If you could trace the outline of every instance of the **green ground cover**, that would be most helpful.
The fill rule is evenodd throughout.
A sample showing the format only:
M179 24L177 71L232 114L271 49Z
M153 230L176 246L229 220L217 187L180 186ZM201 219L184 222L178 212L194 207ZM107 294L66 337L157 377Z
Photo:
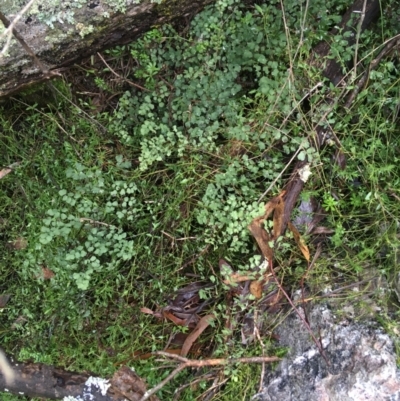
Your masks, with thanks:
M197 281L212 284L199 292L200 300L207 301L204 313L213 313L216 319L204 334L202 356L229 357L260 355L262 346L257 340L243 346L240 333L241 319L235 332L226 333L227 290L217 264L222 257L237 271L248 271L259 263L257 246L246 226L261 213L260 195L274 182L265 200L281 192L296 159L309 161L312 174L301 196L304 201L314 197L327 213L322 225L333 232L322 237L322 253L309 273L307 285L315 299L322 288L339 282L344 287L369 275L392 282L397 275L400 180L399 79L397 57L387 57L370 75L368 85L347 110L339 100L323 122L339 141L346 166L332 163L334 143L318 151L314 145L314 125L325 112L322 100L328 91L340 100L344 88L332 88L309 63L310 50L322 39L332 43L331 55L344 63L356 53L365 66L375 57L382 43L398 33L398 15L389 5L384 18L372 29L362 34L358 46L345 47L340 31L334 38L328 33L338 22L349 1L315 1L303 5L296 1L276 2L247 6L236 0L220 0L195 17L189 26L156 28L134 43L102 54L112 69L143 88L139 89L119 79L100 61L84 64L79 71L83 81L102 98L101 105L80 92L81 82L71 78L7 100L0 107L0 154L1 168L17 163L12 172L0 179L0 232L3 249L0 262L1 292L12 297L0 314L1 345L18 359L54 364L76 371L87 370L109 377L122 362L133 367L152 387L172 369L157 369L160 363L135 356L164 348L172 334L188 330L140 311L143 307L155 310L168 304L178 289ZM225 370L226 382L214 400L248 399L258 389L261 367L242 364ZM288 289L296 289L308 266L288 233L274 250L281 278ZM388 329L395 328L396 298L376 288L361 288L360 294L369 294L381 308L382 324ZM270 331L283 318L280 312L270 318L263 334L265 353L277 353ZM174 389L193 380L193 372L184 372L158 394L161 400L170 400ZM182 391L181 399L194 400L210 386L205 380L189 391ZM358 296L344 290L338 295L363 307L366 315L372 309ZM303 96L320 81L325 82L321 90L312 93L304 106ZM303 236L313 256L317 247L312 235ZM250 314L258 302L250 297L244 304ZM236 305L238 316L244 317L240 303ZM393 305L389 319L387 304L391 300ZM2 394L5 401L16 397Z

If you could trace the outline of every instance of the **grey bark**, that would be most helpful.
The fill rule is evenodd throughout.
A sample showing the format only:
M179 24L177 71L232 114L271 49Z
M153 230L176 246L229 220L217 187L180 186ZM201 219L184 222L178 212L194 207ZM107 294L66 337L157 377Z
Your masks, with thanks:
M179 18L187 18L199 11L214 0L165 0L158 4L147 0L143 0L138 4L132 0L97 0L87 1L76 0L68 2L55 1L54 11L44 7L44 12L34 11L29 12L15 25L15 30L36 57L30 56L22 42L14 37L6 57L0 57L0 97L6 96L25 88L29 85L47 80L60 74L63 68L70 66L83 58L113 46L126 44L137 38L152 27L170 22ZM0 7L0 11L8 21L12 21L18 9L6 5L10 3L6 1ZM54 0L37 0L37 3L47 4ZM124 10L116 8L115 4L123 4ZM3 25L8 24L3 18ZM0 47L5 45L2 41Z

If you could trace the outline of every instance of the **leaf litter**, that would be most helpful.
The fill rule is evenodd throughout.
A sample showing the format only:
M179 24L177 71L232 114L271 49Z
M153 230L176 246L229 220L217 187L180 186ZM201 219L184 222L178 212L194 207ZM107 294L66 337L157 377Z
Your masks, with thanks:
M247 345L256 340L260 341L260 334L265 330L266 316L278 313L287 303L284 299L288 297L281 284L275 274L279 267L273 269L274 250L278 241L288 229L293 235L294 240L309 267L310 257L310 250L296 225L302 226L302 231L311 235L329 234L329 230L319 225L325 215L324 211L313 201L303 204L303 210L298 211L302 224L292 223L290 219L297 195L283 191L268 201L264 207L264 214L253 219L248 228L255 240L262 254L262 261L254 268L247 271L236 271L229 262L221 258L219 262L220 280L224 287L225 312L222 324L225 329L224 340L228 345L239 332L242 345ZM159 319L167 319L176 325L189 328L189 332L172 334L164 350L168 355L184 358L190 354L203 357L212 354L209 345L204 347L203 333L217 322L217 318L214 314L209 312L211 305L217 303L218 299L209 298L205 300L200 296L201 291L215 289L215 283L196 281L178 290L169 300L167 306L159 307L154 311L146 307L141 307L141 312ZM154 354L150 353L139 356L141 358L148 358ZM170 345L179 346L171 349ZM293 308L293 303L288 299ZM302 279L302 283L307 274Z

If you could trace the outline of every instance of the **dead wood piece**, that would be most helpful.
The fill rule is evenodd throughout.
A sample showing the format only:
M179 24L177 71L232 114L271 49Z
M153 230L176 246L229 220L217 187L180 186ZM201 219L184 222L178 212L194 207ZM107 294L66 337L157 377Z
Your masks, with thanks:
M229 364L242 363L265 363L276 362L281 359L277 357L254 357L242 358L220 359L192 360L190 360L181 356L175 355L166 352L158 351L153 354L158 355L173 359L179 362L181 362L180 365L155 387L144 394L140 401L146 401L154 394L162 388L178 374L186 368L197 368L213 366L221 366Z
M12 95L34 84L40 83L61 74L65 67L69 67L93 54L118 45L123 45L131 42L153 27L172 22L182 18L186 19L197 13L213 0L182 0L167 2L160 4L148 1L137 4L137 2L129 2L124 13L116 11L112 2L101 2L94 7L88 7L72 8L73 22L68 22L59 16L51 27L40 21L36 16L32 15L28 23L24 17L13 21L13 14L7 12L6 5L1 5L2 19L5 26L10 26L12 32L17 41L8 43L7 47L8 57L0 57L0 97ZM90 32L86 33L81 30L90 27ZM59 5L53 10L57 14Z
M128 368L123 367L115 373L110 383L108 380L96 377L86 372L79 373L71 372L49 365L38 363L20 363L12 362L13 378L11 381L0 370L0 391L20 395L50 399L62 399L69 396L85 401L89 400L94 401L123 401L127 399L131 401L136 401L140 399L146 391L146 387L143 380ZM158 397L153 397L150 401L158 401Z

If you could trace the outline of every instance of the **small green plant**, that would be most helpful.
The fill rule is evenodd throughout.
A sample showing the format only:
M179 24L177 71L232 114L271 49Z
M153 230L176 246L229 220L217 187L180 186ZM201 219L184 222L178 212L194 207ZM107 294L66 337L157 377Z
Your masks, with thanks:
M138 360L133 357L164 348L176 332L188 332L141 312L142 307L155 310L169 303L178 289L195 280L213 283L197 294L206 307L202 312L215 314L215 327L210 328L210 348L201 356L238 357L263 353L258 342L241 345L240 321L232 330L226 328L228 280L233 271L253 276L261 264L258 251L247 227L252 220L264 213L267 200L281 192L296 161L306 162L312 173L303 190L303 200L316 200L325 218L317 224L323 238L323 253L309 270L289 232L270 244L274 249L278 278L296 288L306 272L308 287L316 293L336 281L357 280L372 264L380 274L397 275L399 214L399 138L397 134L399 81L396 61L388 59L371 72L367 89L360 92L350 111L320 103L327 90L331 96L341 96L340 91L324 84L318 93L308 91L323 79L315 67L309 68L309 51L321 40L333 43L331 55L344 67L357 49L343 45L347 34L340 31L330 35L350 1L314 1L306 6L296 1L263 3L249 7L237 0L220 0L197 15L183 32L170 25L154 28L135 43L109 50L112 63L133 66L128 79L138 86L117 85L123 92L115 108L91 118L89 102L81 98L81 109L70 102L79 103L67 85L57 82L57 110L45 102L26 105L18 99L1 106L0 115L4 135L0 138L0 153L5 167L18 161L18 167L0 180L2 215L10 217L0 219L5 250L1 262L5 293L13 294L11 302L0 315L2 343L22 359L61 364L73 370L86 369L110 376L119 363L128 363L153 386L170 371L154 370L154 360ZM242 365L225 367L227 381L216 399L250 398L259 383L260 367ZM103 64L82 70L100 91L113 93L115 86ZM249 295L235 302L232 316L254 313L255 295ZM381 35L394 36L393 21L385 23L379 32L365 32L365 43L381 43ZM327 132L329 146L316 152L314 129L327 111L322 123ZM370 47L360 40L357 59L373 61ZM197 391L182 391L181 399L192 400L209 386L202 380ZM339 146L346 161L341 167L332 161L332 150ZM159 393L160 399L171 399L176 383L171 383ZM183 371L177 380L190 382L193 373ZM313 233L303 237L315 254ZM232 267L217 269L220 258L228 260ZM22 236L27 247L17 250L14 244ZM262 338L268 351L273 352L268 338ZM261 195L271 186L269 193L259 201Z

